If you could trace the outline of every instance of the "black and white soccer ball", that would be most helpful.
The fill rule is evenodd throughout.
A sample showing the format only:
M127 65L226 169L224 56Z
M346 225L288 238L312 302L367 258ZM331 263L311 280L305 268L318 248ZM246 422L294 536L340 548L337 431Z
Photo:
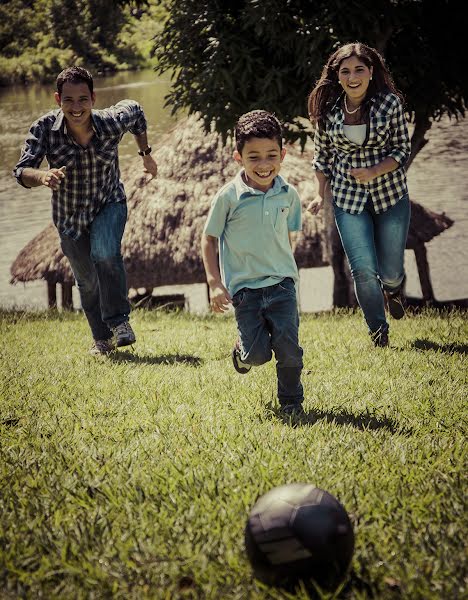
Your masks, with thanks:
M350 565L354 548L354 534L352 525L346 510L333 495L311 484L301 483L293 483L274 488L259 498L251 510L245 530L245 541L247 554L257 579L271 586L288 587L296 585L300 580L316 582L323 590L334 590L344 579Z

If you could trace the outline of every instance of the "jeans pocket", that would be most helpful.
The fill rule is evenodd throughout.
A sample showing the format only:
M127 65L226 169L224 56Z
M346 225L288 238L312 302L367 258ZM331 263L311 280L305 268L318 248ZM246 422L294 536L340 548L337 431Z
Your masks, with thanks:
M288 278L283 279L279 284L278 282L278 287L282 290L292 295L296 295L296 289L295 284L293 279L288 277Z
M246 297L246 290L244 289L240 289L232 298L232 304L235 309L240 307L244 302Z

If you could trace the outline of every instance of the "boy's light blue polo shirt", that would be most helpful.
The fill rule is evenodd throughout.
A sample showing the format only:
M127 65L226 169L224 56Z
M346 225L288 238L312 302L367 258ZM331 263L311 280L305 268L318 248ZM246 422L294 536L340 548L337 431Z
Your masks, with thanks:
M244 287L255 289L275 285L287 276L298 282L298 270L289 241L288 231L301 231L301 203L296 189L280 176L275 177L272 188L265 192L252 188L245 183L242 176L243 169L234 179L223 187L215 196L204 229L204 234L219 238L220 268L223 281L231 296Z

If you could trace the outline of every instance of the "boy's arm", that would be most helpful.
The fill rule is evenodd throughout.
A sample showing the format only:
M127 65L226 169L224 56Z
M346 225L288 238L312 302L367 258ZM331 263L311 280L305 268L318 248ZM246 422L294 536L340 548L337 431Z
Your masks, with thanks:
M134 135L138 148L140 152L144 152L149 150L148 154L143 155L143 164L146 171L150 173L155 178L157 174L157 164L155 160L151 154L151 149L148 143L147 134L146 130L141 133Z
M203 234L202 239L202 253L203 261L210 292L210 301L213 311L221 313L228 310L231 299L229 292L222 283L218 262L217 250L218 242L217 238L209 235Z

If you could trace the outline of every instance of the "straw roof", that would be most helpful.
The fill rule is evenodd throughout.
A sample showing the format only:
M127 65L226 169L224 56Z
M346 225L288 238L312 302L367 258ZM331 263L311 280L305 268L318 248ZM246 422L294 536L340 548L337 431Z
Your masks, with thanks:
M174 129L163 137L155 149L155 156L159 167L158 177L150 181L150 176L142 173L141 159L137 158L126 165L122 173L128 199L128 220L122 244L122 251L126 266L129 287L149 289L163 285L199 283L206 281L201 256L200 243L203 226L213 197L220 187L235 176L238 166L232 158L232 147L224 145L216 133L205 134L195 115L178 122ZM53 283L74 282L71 270L60 249L59 238L53 225L49 225L21 251L11 267L12 283L44 279ZM300 268L323 266L329 263L322 211L317 217L304 212L303 231L296 236L295 257ZM311 151L307 150L302 154L298 146L290 146L282 167L282 175L297 188L304 207L311 201L315 194L311 165L312 159ZM451 220L412 203L413 210L408 247L412 248L419 243L428 241L452 224Z

